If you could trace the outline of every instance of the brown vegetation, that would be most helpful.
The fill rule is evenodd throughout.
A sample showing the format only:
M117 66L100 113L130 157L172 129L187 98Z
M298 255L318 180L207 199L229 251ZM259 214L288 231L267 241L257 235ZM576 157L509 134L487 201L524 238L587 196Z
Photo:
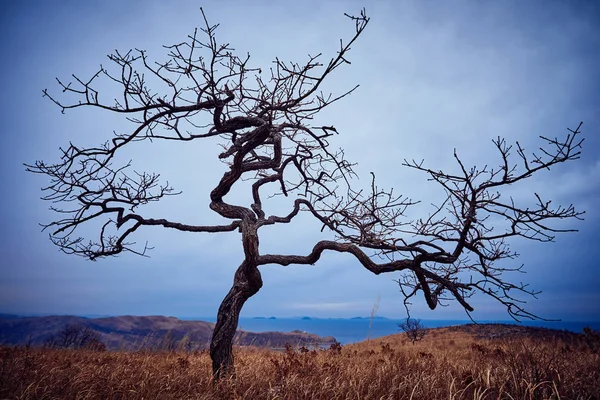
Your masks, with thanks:
M53 398L129 399L154 398L201 399L487 399L513 398L518 399L545 399L552 398L600 399L600 354L591 347L583 335L570 334L554 335L555 331L540 331L523 328L515 335L503 335L512 328L501 326L434 328L427 337L413 346L403 333L342 347L333 345L330 350L287 349L281 352L246 347L235 349L237 378L212 383L211 362L208 352L98 352L87 350L64 350L23 348L5 348L0 351L0 398L40 399ZM500 332L496 339L483 339L480 332Z

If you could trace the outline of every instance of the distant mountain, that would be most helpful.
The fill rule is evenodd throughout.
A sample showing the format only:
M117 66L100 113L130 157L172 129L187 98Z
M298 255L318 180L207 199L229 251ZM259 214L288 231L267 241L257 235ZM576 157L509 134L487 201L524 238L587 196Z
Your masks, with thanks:
M183 321L174 317L154 316L127 316L96 318L90 318L71 316L19 317L11 315L0 315L0 343L11 345L23 345L29 343L33 345L43 345L47 340L63 331L67 325L77 325L89 327L100 335L101 340L109 350L123 349L127 350L164 348L187 344L187 348L201 349L208 348L214 327L213 323L202 321ZM294 345L311 344L327 345L335 342L335 337L320 337L316 335L302 332L264 332L260 333L241 331L237 331L234 344L243 346L250 345L265 347L282 347L287 343Z
M17 315L8 314L4 314L0 313L0 319L12 319L19 318L19 316Z
M358 317L353 317L349 319L356 320L372 320L370 319L377 320L389 320L389 318L384 317L380 316L368 317L364 317L356 316Z

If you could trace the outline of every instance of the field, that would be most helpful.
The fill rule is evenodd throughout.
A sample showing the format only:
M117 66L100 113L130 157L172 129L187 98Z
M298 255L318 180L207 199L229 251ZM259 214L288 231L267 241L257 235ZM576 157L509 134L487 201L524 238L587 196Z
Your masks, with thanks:
M578 335L555 331L499 325L484 325L436 329L430 330L423 340L413 345L404 335L400 334L346 346L333 346L329 350L288 349L282 352L256 348L238 348L236 354L237 379L216 383L211 382L210 359L207 352L102 352L87 350L63 350L21 347L7 347L0 349L0 399L326 399L600 399L600 359L598 334Z

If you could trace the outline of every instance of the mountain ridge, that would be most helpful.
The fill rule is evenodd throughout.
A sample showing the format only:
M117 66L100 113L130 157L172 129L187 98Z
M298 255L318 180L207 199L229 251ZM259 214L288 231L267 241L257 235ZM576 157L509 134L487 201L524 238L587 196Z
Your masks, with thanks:
M158 349L176 346L184 346L189 349L199 350L208 348L215 324L210 322L181 320L175 317L157 316L116 316L96 318L88 318L69 315L55 316L21 317L8 314L0 314L0 343L10 345L24 345L29 344L39 346L58 335L69 325L88 327L98 334L101 341L110 350L120 350ZM316 345L325 346L337 342L333 336L319 337L318 335L302 332L264 332L258 333L239 330L236 334L234 343L241 346L282 347L286 344L299 345Z

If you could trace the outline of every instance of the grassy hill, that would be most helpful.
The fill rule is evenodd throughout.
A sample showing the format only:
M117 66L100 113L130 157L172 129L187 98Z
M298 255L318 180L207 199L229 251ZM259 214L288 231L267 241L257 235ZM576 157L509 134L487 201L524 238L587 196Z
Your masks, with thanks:
M86 350L75 351L25 348L5 348L0 351L0 398L40 399L47 398L132 399L152 398L171 399L493 399L600 399L600 341L594 332L584 335L546 329L501 325L463 326L431 329L423 340L413 345L404 335L398 334L346 346L333 346L328 350L288 349L282 353L254 347L236 347L237 380L211 384L210 358L206 351L182 352L98 352Z
M15 345L42 345L49 339L58 335L69 325L88 327L94 331L109 350L133 350L184 347L189 350L200 350L208 347L214 327L213 323L202 321L183 321L174 317L154 316L127 316L96 318L90 318L67 316L25 317L0 316L0 344ZM238 331L235 341L238 345L246 346L250 345L264 347L283 347L287 343L306 345L317 344L328 345L336 341L334 337L320 337L316 335L298 331L286 333L280 332L263 332L259 333Z

